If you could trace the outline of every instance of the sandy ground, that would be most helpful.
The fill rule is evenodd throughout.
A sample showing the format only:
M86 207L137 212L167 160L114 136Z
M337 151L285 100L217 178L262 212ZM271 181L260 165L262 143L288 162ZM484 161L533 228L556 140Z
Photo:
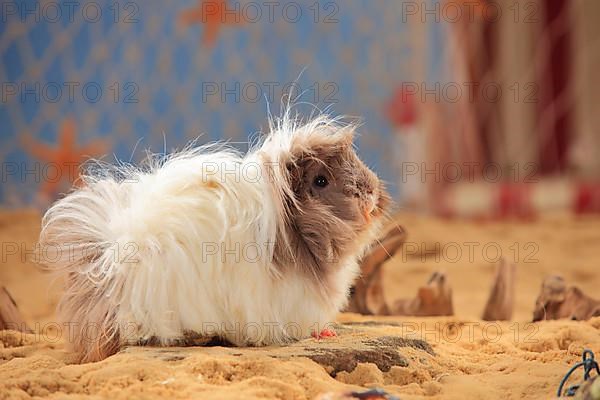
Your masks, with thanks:
M557 272L596 298L600 283L598 247L600 243L600 218L545 217L533 223L505 223L450 221L401 214L399 220L408 230L409 236L405 251L385 264L385 290L388 298L411 297L434 270L445 271L453 288L456 316L423 318L362 316L345 313L338 317L337 338L323 340L307 339L288 347L253 348L197 347L176 348L130 347L101 362L81 365L73 364L54 322L54 310L60 285L50 289L50 278L38 271L28 258L39 229L39 216L36 212L0 213L0 240L1 244L0 283L8 287L35 334L22 334L11 331L0 331L0 399L51 398L196 398L200 399L251 398L312 399L324 392L375 387L382 388L404 399L434 398L455 399L518 399L552 398L560 379L571 365L578 361L585 347L600 355L600 318L582 322L564 320L529 324L535 299L544 275ZM514 320L510 322L484 322L479 319L491 284L494 262L500 254L517 264L517 296Z

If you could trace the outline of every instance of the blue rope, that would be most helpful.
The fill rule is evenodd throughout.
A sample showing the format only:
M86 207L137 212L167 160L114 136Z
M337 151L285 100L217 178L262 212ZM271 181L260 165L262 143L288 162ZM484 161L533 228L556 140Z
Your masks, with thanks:
M557 393L557 397L561 397L563 394L563 388L565 384L568 380L571 374L577 369L583 366L584 368L584 382L590 378L590 374L594 369L599 376L600 374L600 368L598 364L594 358L594 354L591 350L587 349L583 351L582 361L576 364L572 367L570 369L562 379L559 385ZM574 396L580 386L578 383L577 385L573 385L568 388L564 395L568 397Z

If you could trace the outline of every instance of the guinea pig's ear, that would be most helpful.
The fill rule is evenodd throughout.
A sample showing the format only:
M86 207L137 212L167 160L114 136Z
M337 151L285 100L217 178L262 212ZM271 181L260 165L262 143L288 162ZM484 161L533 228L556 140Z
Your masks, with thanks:
M303 181L305 165L311 156L303 147L296 144L293 144L288 153L283 156L282 160L284 164L287 181L289 186L296 197L300 191Z
M292 161L287 161L286 165L288 177L291 189L297 195L300 190L303 180L303 174L304 176L302 165L303 162L302 159L295 159Z

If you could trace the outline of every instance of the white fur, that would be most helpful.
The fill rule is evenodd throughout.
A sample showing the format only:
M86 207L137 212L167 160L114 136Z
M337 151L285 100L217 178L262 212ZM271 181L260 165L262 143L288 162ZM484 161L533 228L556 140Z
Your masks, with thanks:
M112 172L104 168L85 178L85 186L62 199L49 209L43 220L41 244L58 243L69 249L54 260L45 260L45 264L56 270L83 275L89 284L67 288L63 309L66 316L77 315L81 323L115 324L105 328L109 335L118 334L121 344L157 337L163 345L181 337L184 331L221 336L234 343L260 345L284 343L320 331L346 303L347 291L358 272L357 254L340 262L333 290L324 297L315 283L297 268L290 267L283 273L272 264L274 241L286 212L282 200L284 193L290 190L281 170L273 167L290 148L294 135L319 133L334 134L341 128L328 118L320 118L303 127L297 127L290 120L282 121L270 136L245 156L224 147L206 147L186 150L142 170L123 166ZM116 313L112 321L96 308L97 303L103 303Z

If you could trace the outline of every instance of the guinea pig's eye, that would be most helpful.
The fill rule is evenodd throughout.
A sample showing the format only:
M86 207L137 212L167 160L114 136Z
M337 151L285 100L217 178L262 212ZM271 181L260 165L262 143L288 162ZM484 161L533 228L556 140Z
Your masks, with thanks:
M319 175L315 177L313 183L316 187L322 188L326 187L329 183L327 179L327 178L322 175Z

